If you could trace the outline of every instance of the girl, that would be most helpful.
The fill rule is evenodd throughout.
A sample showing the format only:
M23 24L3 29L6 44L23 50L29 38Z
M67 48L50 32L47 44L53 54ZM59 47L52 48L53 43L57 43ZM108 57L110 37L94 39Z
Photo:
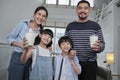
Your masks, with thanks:
M45 29L45 31L44 29L40 35L40 41L39 45L37 45L34 47L30 47L28 46L28 42L25 38L24 41L24 52L21 57L21 62L24 63L28 60L28 58L32 56L32 61L33 59L32 66L32 71L31 69L29 80L52 80L53 73L52 62L52 57L49 55L51 55L50 52L51 52L47 47L50 43L51 45L51 43L53 36L53 32L49 29Z
M21 64L20 59L21 56L23 52L23 38L24 38L26 33L30 28L38 34L39 34L39 29L41 32L42 28L43 30L42 23L45 22L48 16L48 12L46 8L42 6L38 6L40 7L37 7L34 13L33 18L33 19L28 20L24 20L19 23L9 35L8 38L7 38L10 45L15 47L11 58L11 62L10 60L8 71L9 73L8 77L9 75L9 79L7 80L23 80L24 78L24 73L26 69L25 70L26 63L25 65ZM38 41L37 44L39 43Z

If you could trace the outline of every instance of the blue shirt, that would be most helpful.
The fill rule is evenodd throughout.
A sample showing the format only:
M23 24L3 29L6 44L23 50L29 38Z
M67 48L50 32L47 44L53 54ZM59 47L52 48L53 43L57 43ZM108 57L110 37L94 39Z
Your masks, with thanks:
M78 76L75 71L68 57L69 56L67 56L63 58L63 65L61 75L61 80L78 80ZM54 66L54 70L55 80L59 80L58 79L60 68L61 63L62 59L62 55L59 55L55 57ZM77 57L75 55L74 60L75 62L80 69L81 71L81 66L80 65Z
M23 38L24 38L26 33L29 29L29 26L30 20L23 20L18 23L18 24L8 36L7 38L8 44L9 42L10 46L13 41L17 41L22 44L23 40ZM19 47L15 46L14 51L19 52L23 52L23 49ZM39 33L39 32L40 31L36 32Z

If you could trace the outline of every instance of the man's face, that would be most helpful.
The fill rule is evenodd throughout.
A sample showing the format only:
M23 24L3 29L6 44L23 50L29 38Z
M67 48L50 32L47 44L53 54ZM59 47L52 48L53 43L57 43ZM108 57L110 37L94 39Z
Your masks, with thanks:
M80 20L86 20L88 17L90 12L90 8L87 3L80 3L76 9L76 12Z

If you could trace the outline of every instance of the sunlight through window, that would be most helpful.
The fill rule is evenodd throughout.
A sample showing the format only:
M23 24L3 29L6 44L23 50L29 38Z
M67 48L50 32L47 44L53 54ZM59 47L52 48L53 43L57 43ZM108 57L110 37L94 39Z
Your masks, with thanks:
M56 0L46 0L46 4L56 4Z
M57 0L59 1L55 0L46 0L46 4L52 4L65 5L69 5L70 4L72 6L76 6L77 4L80 0ZM94 7L94 0L86 0L90 2L91 7ZM58 3L57 4L57 2L58 2Z
M69 5L69 0L58 0L58 4L61 5Z

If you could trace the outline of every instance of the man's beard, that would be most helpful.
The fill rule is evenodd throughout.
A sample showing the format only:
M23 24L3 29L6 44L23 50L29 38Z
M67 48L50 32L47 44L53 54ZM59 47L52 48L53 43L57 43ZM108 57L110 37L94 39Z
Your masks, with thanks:
M86 20L87 19L87 15L86 17L82 17L78 16L80 20Z

